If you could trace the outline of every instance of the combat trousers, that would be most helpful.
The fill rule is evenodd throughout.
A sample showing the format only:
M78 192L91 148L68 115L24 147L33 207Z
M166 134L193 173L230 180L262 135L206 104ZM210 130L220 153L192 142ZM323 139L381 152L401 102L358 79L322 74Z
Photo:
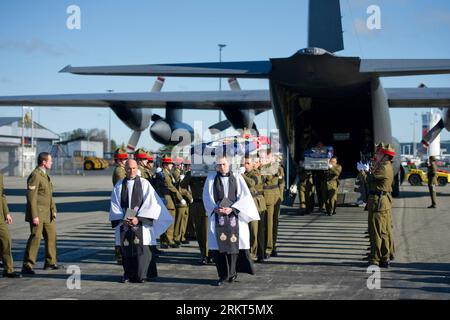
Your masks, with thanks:
M275 251L277 247L276 248L277 241L278 231L280 215L281 203L281 198L280 200L279 198L274 207L273 222L273 240L272 251Z
M275 204L266 204L267 209L267 213L265 219L265 225L266 229L265 231L266 239L265 254L269 255L272 253L273 247L273 230L274 212Z
M31 268L35 265L39 249L41 238L44 237L45 245L45 264L52 265L57 263L56 236L56 221L52 220L51 222L40 221L39 225L36 226L30 223L30 229L31 233L27 242L23 264L23 265Z
M314 197L315 189L313 184L307 183L306 186L305 195L306 213L308 214L314 211L314 204L315 200Z
M273 232L278 229L278 219L279 221L280 204L281 202L279 198L275 204L266 204L267 212L265 221L266 235L266 246L265 253L270 255L275 248L277 233Z
M207 235L208 233L208 218L205 213L204 207L202 201L194 201L190 206L190 215L192 218L193 223L197 240L202 257L208 257Z
M189 215L190 211L189 212L189 207L190 206L186 207L186 211L185 216L182 222L181 229L181 241L186 241L187 228L188 228Z
M373 234L373 238L371 242L371 251L369 260L371 264L379 265L380 262L385 262L389 261L390 255L390 250L389 225L389 214L388 210L384 211L380 211L370 212L372 211L369 206L369 214L370 218L369 223L369 232L371 231Z
M258 229L259 221L252 221L249 223L250 235L250 258L254 260L256 260L258 247Z
M267 213L266 211L262 211L264 212L260 212L260 220L255 222L258 222L257 241L257 249L256 254L257 258L259 258L263 259L265 255L266 241L266 229L265 225Z
M394 231L393 233L394 226L393 228L392 210L387 210L388 216L388 223L387 223L389 238L390 259L392 259L395 252Z
M436 196L436 192L434 188L436 188L432 185L430 185L428 186L431 199L432 203L432 206L436 206L437 205Z
M0 256L3 262L4 266L3 274L4 273L11 273L14 271L13 266L13 262L11 250L11 239L8 228L7 224L2 222L1 224L0 222Z
M336 214L337 194L337 189L327 189L327 195L325 203L326 209L326 211L328 215L332 215Z
M298 187L299 193L299 198L300 210L302 211L306 210L306 185L305 183L301 183Z
M188 214L188 207L177 207L176 211L176 215L174 227L174 236L173 238L175 242L181 242L184 235L183 230L183 225L184 227L184 233L185 231L185 226L187 222Z
M174 223L171 223L171 224L164 234L161 237L161 244L166 245L173 245L174 243ZM168 210L170 214L174 219L175 222L176 214L176 209L168 209Z

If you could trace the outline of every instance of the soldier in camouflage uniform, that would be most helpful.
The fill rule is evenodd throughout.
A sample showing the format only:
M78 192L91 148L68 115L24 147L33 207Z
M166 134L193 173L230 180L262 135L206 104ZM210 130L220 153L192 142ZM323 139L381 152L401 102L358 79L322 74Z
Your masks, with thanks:
M266 230L266 240L265 259L268 259L273 254L274 248L274 217L279 213L275 211L280 205L281 200L280 191L280 179L279 166L278 162L274 161L271 151L269 149L266 154L262 158L262 165L260 170L263 182L263 193L265 200L267 211L265 224Z
M264 260L266 243L265 236L266 231L264 225L266 217L266 210L267 210L263 193L263 184L261 175L258 169L255 168L251 157L245 157L244 160L245 173L242 175L247 184L251 193L260 216L260 221L253 221L249 223L250 233L250 257L258 262L263 262Z
M149 181L150 181L151 177L151 174L147 166L148 166L148 155L146 151L144 149L140 148L134 153L134 158L136 161L138 165L138 169L141 177Z
M57 264L56 235L56 206L52 196L53 188L48 172L51 168L52 164L52 156L48 153L44 152L38 155L38 165L30 175L27 180L27 204L26 208L25 221L30 224L31 233L26 246L23 264L22 273L30 275L36 274L33 269L36 262L40 244L41 238L44 237L45 245L45 260L44 269L56 270L61 268Z
M278 178L279 196L279 200L276 204L274 208L274 212L273 235L273 248L271 256L276 257L277 255L276 245L277 241L279 222L281 209L281 205L284 200L285 186L285 172L284 168L282 164L282 156L283 155L279 154L276 159L278 166Z
M327 192L325 202L326 207L326 211L329 216L336 215L336 210L337 198L339 183L339 177L342 171L342 167L337 162L337 157L333 156L330 160L329 164L329 168L326 174Z
M304 166L304 162L300 161L298 172L298 187L300 207L300 215L309 214L313 211L314 207L314 192L315 192L313 180L312 172L305 169Z
M369 222L369 231L371 243L371 250L369 260L369 265L378 265L385 268L389 267L391 252L393 245L393 235L391 227L392 221L391 211L392 209L392 185L394 176L392 162L395 152L394 148L389 144L380 143L376 148L375 160L370 171L367 176L370 191L368 200Z
M175 221L177 221L176 215L177 211L177 206L186 206L187 204L183 197L176 187L175 185L176 183L175 179L171 173L173 165L173 160L169 157L164 157L162 163L163 167L162 176L163 174L164 183L162 192L164 197L166 206L170 214L171 214ZM174 238L174 223L172 223L167 230L161 237L161 248L179 248L179 245L175 243Z
M114 158L116 165L116 166L113 172L112 181L114 187L120 179L121 180L126 177L125 164L128 159L128 154L124 149L120 148L119 148L115 150L114 154Z
M436 208L437 203L436 199L436 195L435 186L438 184L437 179L437 167L436 163L435 158L434 156L430 156L429 159L428 171L427 172L428 186L432 204L427 208Z
M0 260L3 261L4 265L3 277L12 278L16 278L21 277L20 273L15 273L13 267L13 261L11 249L11 238L9 233L8 226L12 224L13 220L9 212L7 201L4 193L3 176L4 175L0 174Z
M181 164L174 169L174 176L178 190L183 197L186 202L186 205L178 205L177 210L177 215L178 219L175 224L175 232L174 239L175 243L180 244L189 244L189 241L186 240L185 236L189 214L189 206L193 201L192 194L190 190L189 185L185 182L190 179L185 177L188 172L184 171L181 165L184 161L181 159L177 159L177 163Z

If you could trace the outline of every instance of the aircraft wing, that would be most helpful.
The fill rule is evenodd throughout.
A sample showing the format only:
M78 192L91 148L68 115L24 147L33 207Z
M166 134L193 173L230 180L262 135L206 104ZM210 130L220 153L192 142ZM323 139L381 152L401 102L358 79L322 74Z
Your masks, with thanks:
M184 77L226 77L249 78L267 78L272 68L271 61L251 61L249 62L228 62L206 63L170 64L127 65L119 66L103 66L81 67L73 67L68 65L59 72L85 75L126 76L161 76Z
M241 91L219 91L189 92L155 92L133 93L117 93L83 94L45 95L23 96L6 96L0 97L0 106L35 106L86 107L109 107L146 108L172 108L195 109L257 109L266 110L271 109L271 105L270 94L268 90L245 90Z
M450 74L450 59L361 59L360 72L365 73L372 73L377 75L380 77L406 76L417 75Z
M411 108L450 107L450 88L392 88L388 89L385 89L388 97L389 106L392 108Z

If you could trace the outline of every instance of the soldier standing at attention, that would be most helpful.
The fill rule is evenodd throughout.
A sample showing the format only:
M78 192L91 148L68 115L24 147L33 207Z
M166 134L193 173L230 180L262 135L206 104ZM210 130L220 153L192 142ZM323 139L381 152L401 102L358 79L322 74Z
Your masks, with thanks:
M260 216L260 220L258 223L258 241L257 258L257 262L264 262L265 258L266 238L267 231L266 230L267 212L267 208L264 196L264 188L263 190L264 185L263 178L261 174L261 164L260 159L258 154L257 156L253 157L253 169L255 174L258 178L258 182L255 186L255 188L258 193L257 197L259 206L258 208Z
M183 238L187 241L192 240L197 240L196 237L194 222L192 218L192 212L191 207L192 209L192 203L190 203L188 209L188 217L187 221L185 228L184 234ZM192 198L192 202L194 201L193 197L193 193L190 185L189 185L191 173L191 162L189 158L185 158L183 162L183 166L185 173L185 177L182 182L182 187L188 190Z
M381 267L389 268L391 249L393 246L393 235L391 227L392 191L393 175L394 177L392 162L395 155L395 149L389 144L380 143L376 148L375 159L371 169L367 177L370 192L368 200L369 222L369 229L371 244L371 249L369 261L369 265L378 265Z
M153 176L154 166L154 159L153 155L149 150L147 153L147 165L146 167L149 171L151 176Z
M285 172L284 168L282 164L282 155L281 153L276 157L276 161L278 164L278 178L279 196L279 200L276 204L274 208L274 212L273 233L273 249L271 255L272 257L276 257L277 255L276 245L277 241L279 222L280 217L281 205L284 200L285 184Z
M114 158L116 165L116 166L113 172L112 183L113 181L113 186L114 188L117 183L118 182L126 177L125 165L127 160L128 160L128 153L122 148L117 148L114 153ZM114 248L116 260L118 265L122 265L122 258L121 247L119 246L115 246L115 250Z
M19 278L21 277L20 273L14 272L13 266L13 262L11 250L11 239L7 225L13 224L13 220L9 212L8 206L6 198L4 194L3 176L4 175L0 174L0 250L1 254L0 258L3 262L4 266L3 277L12 278Z
M128 159L128 154L124 149L120 148L119 148L115 150L114 154L114 158L116 165L116 166L114 170L112 179L113 185L114 186L116 185L118 181L126 177L125 164Z
M174 226L174 234L173 238L176 245L179 246L181 245L181 236L182 238L181 231L183 222L186 217L187 219L187 212L188 208L186 200L183 205L179 200L176 204L176 212ZM180 182L184 177L182 173L182 164L183 160L179 157L177 157L174 162L173 167L171 173L174 180L174 185L178 192L183 196L180 189Z
M429 191L432 203L428 208L436 208L437 205L436 200L436 193L435 189L434 189L437 184L437 167L434 156L430 156L429 159L428 170L427 174Z
M327 194L325 205L326 203L326 210L328 215L331 216L336 214L336 210L337 196L339 184L339 177L342 171L342 167L337 162L337 157L333 156L330 160L329 164L329 168L326 173L327 185Z
M263 262L265 254L265 232L264 223L266 212L266 206L263 194L263 187L262 178L258 170L254 168L254 165L251 157L245 157L244 160L245 173L242 175L251 193L260 217L260 221L253 221L249 223L250 233L250 257L258 262Z
M187 204L183 197L175 186L175 180L171 172L173 165L173 160L169 157L165 156L162 161L163 170L162 172L164 184L163 189L163 194L165 201L166 206L169 212L176 222L176 205L180 204L186 206ZM180 248L174 241L174 223L172 223L167 230L161 237L161 248Z
M279 173L278 163L273 160L273 155L269 149L262 158L261 174L263 178L263 192L266 204L267 210L266 220L265 224L266 230L266 240L265 259L269 259L270 256L273 255L274 247L274 223L275 215L279 215L274 209L279 208L280 198L280 191L279 182L280 178Z
M179 190L185 200L188 204L186 208L184 216L182 218L180 228L180 238L179 240L181 244L189 244L189 242L186 238L186 235L190 213L190 206L193 202L193 198L191 189L189 185L189 176L191 172L190 166L191 164L189 159L184 159L183 164L182 174L180 177Z
M140 172L140 176L145 179L149 181L150 181L151 175L147 167L148 165L148 155L147 153L144 149L140 148L134 153L134 159L136 160L138 167L138 172Z
M44 270L56 270L61 268L57 263L56 240L56 206L52 198L53 186L47 172L52 168L52 157L48 152L43 152L38 155L38 165L30 175L27 180L27 204L26 208L25 221L30 223L31 234L27 243L23 264L22 273L30 275L36 274L33 269L36 262L38 252L42 236L44 236L45 244L45 259Z

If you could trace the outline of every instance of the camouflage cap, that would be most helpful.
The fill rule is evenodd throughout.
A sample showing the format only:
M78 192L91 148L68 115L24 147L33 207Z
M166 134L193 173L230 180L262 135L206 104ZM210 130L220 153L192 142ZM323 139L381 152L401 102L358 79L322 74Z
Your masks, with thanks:
M119 159L128 159L129 157L127 151L122 148L117 148L114 152L114 159L118 160Z

